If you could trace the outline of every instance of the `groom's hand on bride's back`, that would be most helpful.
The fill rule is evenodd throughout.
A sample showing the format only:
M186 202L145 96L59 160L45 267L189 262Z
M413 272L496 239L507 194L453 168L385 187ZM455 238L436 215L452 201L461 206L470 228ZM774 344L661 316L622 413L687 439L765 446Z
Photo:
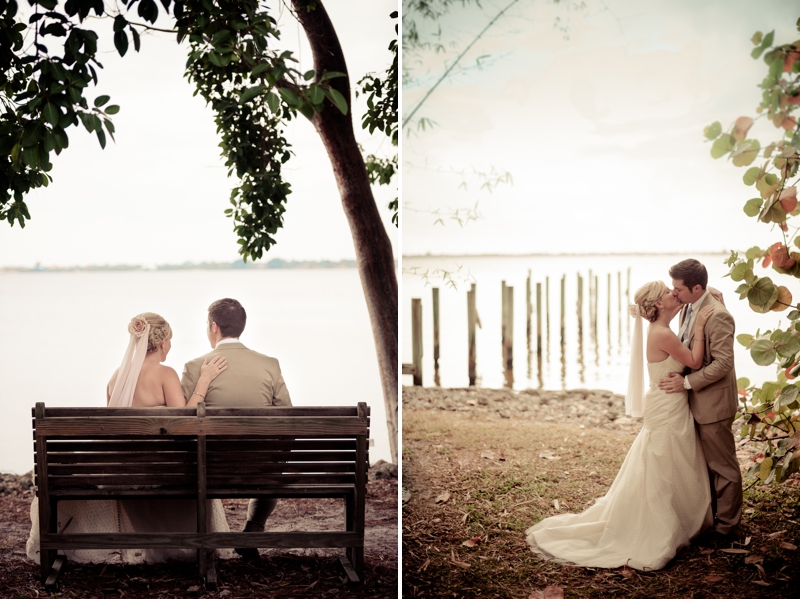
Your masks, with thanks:
M683 382L684 378L680 373L674 372L669 372L666 378L661 379L659 382L659 389L668 393L681 393L684 389Z

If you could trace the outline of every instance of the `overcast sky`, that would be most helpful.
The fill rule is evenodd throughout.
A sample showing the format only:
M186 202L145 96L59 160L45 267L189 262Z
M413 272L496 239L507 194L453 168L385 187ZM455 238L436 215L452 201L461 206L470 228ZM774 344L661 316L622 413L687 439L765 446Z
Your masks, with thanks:
M712 251L741 249L778 240L775 232L743 214L742 205L755 194L740 181L744 170L711 158L702 134L705 126L718 119L726 128L740 115L754 115L761 96L758 86L766 73L764 62L750 58L753 32L776 30L776 44L797 40L798 3L786 0L586 0L586 9L574 10L574 3L553 4L520 0L466 55L462 64L473 67L480 56L484 65L450 78L432 94L417 114L435 122L434 128L405 134L403 142L403 254ZM480 7L456 8L441 21L447 51L407 63L420 80L403 88L403 111L408 114L446 66L510 0L487 0ZM513 185L501 184L491 193L479 190L482 178L472 172L511 174ZM475 207L483 218L462 226L447 217L454 210ZM751 135L764 140L776 138L773 127L756 125ZM568 40L556 25L558 20L568 26ZM434 223L442 215L445 225Z
M49 188L32 192L26 199L32 218L23 230L0 222L0 266L116 264L120 263L149 265L190 261L233 261L239 258L231 219L224 216L235 179L229 179L221 157L212 113L200 97L192 97L194 87L183 77L187 46L178 46L171 34L143 35L141 53L135 54L132 45L124 59L118 56L108 35L101 36L99 86L88 90L89 99L106 93L122 110L113 118L116 129L116 144L110 141L102 151L95 136L74 128L69 129L70 147L53 159L53 182ZM285 176L292 186L282 229L276 236L277 245L264 259L354 259L352 240L327 155L310 122L301 116L286 129L295 155L285 168ZM343 47L352 83L368 72L383 72L391 61L388 46L395 33L390 13L398 8L396 0L324 0ZM312 56L298 23L278 2L275 10L283 35L279 46L295 51L302 71L312 68ZM359 98L354 109L357 138L367 151L387 156L393 151L390 143L380 132L371 137L359 128L365 102ZM398 237L386 206L398 193L385 187L373 190L394 244ZM91 27L110 29L110 22L93 20ZM31 12L24 2L20 9Z

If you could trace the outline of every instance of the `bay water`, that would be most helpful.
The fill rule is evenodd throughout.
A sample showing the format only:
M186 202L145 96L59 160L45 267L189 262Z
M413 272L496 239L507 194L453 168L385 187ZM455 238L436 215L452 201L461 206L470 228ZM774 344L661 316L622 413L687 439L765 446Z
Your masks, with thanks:
M697 258L709 271L709 284L723 292L726 305L736 321L736 334L774 329L786 313L755 314L734 291L739 284L725 276L729 269L724 263L729 253L690 255L664 254L511 256L420 256L403 258L401 313L401 356L404 363L412 362L411 300L418 297L422 300L423 358L423 386L434 386L432 288L439 287L440 317L439 384L444 387L465 387L469 384L467 330L467 292L474 282L476 289L476 306L481 325L476 332L478 386L500 388L506 383L501 330L502 315L501 282L513 287L513 389L605 389L624 394L627 388L633 319L628 316L627 305L640 285L656 279L671 284L668 273L670 266L686 258ZM745 347L734 343L736 375L758 383L773 378L776 368L755 365ZM542 285L542 362L540 368L537 359L536 282ZM527 340L526 283L530 275L532 308L531 347ZM597 328L592 327L589 294L590 277L592 288L597 283ZM578 273L583 277L583 326L579 334L578 311ZM561 278L565 283L565 332L563 347L561 341ZM412 376L403 375L403 385L412 384ZM549 320L547 314L547 283L549 279ZM678 317L672 321L672 329L677 331Z
M0 272L0 472L24 473L33 468L31 410L37 401L50 406L106 406L106 383L121 361L128 343L127 325L134 315L151 310L166 318L173 330L172 348L165 362L180 375L185 362L211 350L206 335L207 306L214 300L229 296L240 301L247 312L247 324L241 340L250 349L278 358L294 406L354 405L362 400L371 407L371 435L370 462L390 457L385 411L373 338L357 269L268 269L250 270L100 271L62 272Z

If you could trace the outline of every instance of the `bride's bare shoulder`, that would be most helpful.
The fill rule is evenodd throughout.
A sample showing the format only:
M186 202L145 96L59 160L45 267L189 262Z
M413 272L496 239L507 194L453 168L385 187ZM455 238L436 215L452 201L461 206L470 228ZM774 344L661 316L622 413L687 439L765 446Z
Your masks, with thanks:
M176 370L171 367L161 364L160 363L158 370L159 375L162 379L166 379L179 378Z

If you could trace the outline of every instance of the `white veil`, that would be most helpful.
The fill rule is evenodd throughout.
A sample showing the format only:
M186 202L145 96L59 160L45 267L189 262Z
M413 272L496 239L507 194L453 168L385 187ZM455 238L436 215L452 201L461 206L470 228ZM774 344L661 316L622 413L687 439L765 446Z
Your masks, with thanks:
M629 314L636 319L631 341L631 350L628 388L625 398L625 412L627 416L642 417L644 413L644 390L645 386L644 373L645 369L644 360L643 337L643 319L640 313L638 305L633 304L629 306Z
M142 316L135 316L128 326L130 338L126 352L119 368L109 402L107 407L131 407L136 386L147 350L150 326Z

